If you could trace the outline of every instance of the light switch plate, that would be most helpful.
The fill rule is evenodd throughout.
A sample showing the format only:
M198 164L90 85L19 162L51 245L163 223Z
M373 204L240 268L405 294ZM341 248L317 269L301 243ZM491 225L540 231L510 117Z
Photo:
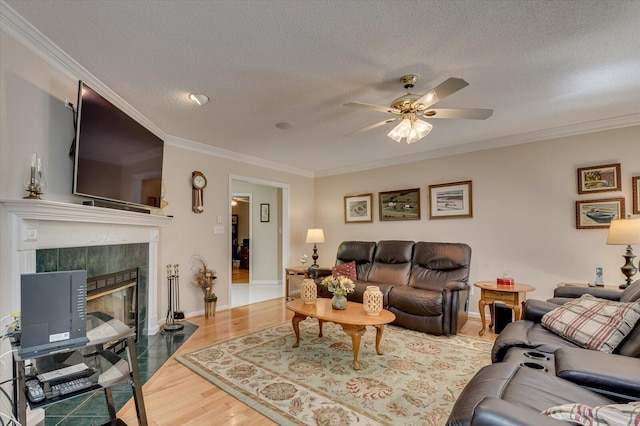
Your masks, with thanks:
M224 226L215 226L214 229L214 234L224 234Z

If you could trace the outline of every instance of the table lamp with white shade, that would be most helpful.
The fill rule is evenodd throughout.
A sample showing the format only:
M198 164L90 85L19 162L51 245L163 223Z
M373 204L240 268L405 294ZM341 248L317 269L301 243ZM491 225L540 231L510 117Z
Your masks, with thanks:
M611 245L626 245L626 251L623 256L626 260L625 265L621 266L621 271L626 277L626 282L618 287L623 289L631 284L631 277L637 273L638 269L634 266L633 262L634 256L631 245L636 244L640 244L640 219L631 219L630 217L626 219L615 219L611 221L606 244Z
M321 243L325 242L324 234L322 229L318 228L312 228L307 231L306 243L314 243L313 251L312 260L313 258L313 263L310 267L314 268L318 268L319 266L317 263L318 256L317 251L317 243Z

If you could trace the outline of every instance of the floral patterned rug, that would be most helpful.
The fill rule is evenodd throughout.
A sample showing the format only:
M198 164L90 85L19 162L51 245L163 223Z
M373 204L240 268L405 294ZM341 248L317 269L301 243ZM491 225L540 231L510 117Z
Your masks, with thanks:
M385 326L380 348L384 355L377 355L375 351L375 328L370 327L362 338L359 353L360 371L352 369L353 354L350 338L334 323L324 323L322 338L318 337L317 320L308 318L300 323L301 346L294 348L295 336L290 322L216 344L176 357L179 361L222 389L281 425L441 425L445 423L454 402L466 384L481 367L490 364L490 351L492 342L464 336L434 336L393 326Z

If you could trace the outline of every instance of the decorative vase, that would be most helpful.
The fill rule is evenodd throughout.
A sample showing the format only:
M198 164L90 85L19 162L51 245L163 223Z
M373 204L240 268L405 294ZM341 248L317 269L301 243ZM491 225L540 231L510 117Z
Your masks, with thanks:
M363 303L366 314L372 316L379 315L383 308L383 296L378 286L368 286L363 295Z
M315 304L317 299L317 287L315 281L312 279L305 279L302 283L300 291L301 298L304 304Z
M346 296L342 296L334 295L332 298L332 308L338 310L345 310L347 307L347 300Z
M204 300L205 314L205 318L214 317L216 312L217 297L213 298L209 298L205 297Z

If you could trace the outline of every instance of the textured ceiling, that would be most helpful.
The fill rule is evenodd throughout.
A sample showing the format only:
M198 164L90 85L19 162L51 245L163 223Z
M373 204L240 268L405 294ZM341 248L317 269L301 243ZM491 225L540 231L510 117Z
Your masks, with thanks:
M640 1L539 1L321 1L187 1L104 1L88 0L24 1L10 0L5 3L166 134L308 171L319 176L360 168L411 161L445 153L462 152L600 128L640 120ZM422 94L451 76L464 78L470 85L439 103L435 107L493 108L495 114L487 120L430 120L435 127L429 136L414 144L396 143L386 136L393 124L347 138L344 134L387 118L384 113L343 107L344 102L355 101L383 105L405 93L398 79L409 72L421 76L413 92ZM207 94L212 101L199 108L185 98L190 91ZM284 131L274 126L281 121L292 125Z

